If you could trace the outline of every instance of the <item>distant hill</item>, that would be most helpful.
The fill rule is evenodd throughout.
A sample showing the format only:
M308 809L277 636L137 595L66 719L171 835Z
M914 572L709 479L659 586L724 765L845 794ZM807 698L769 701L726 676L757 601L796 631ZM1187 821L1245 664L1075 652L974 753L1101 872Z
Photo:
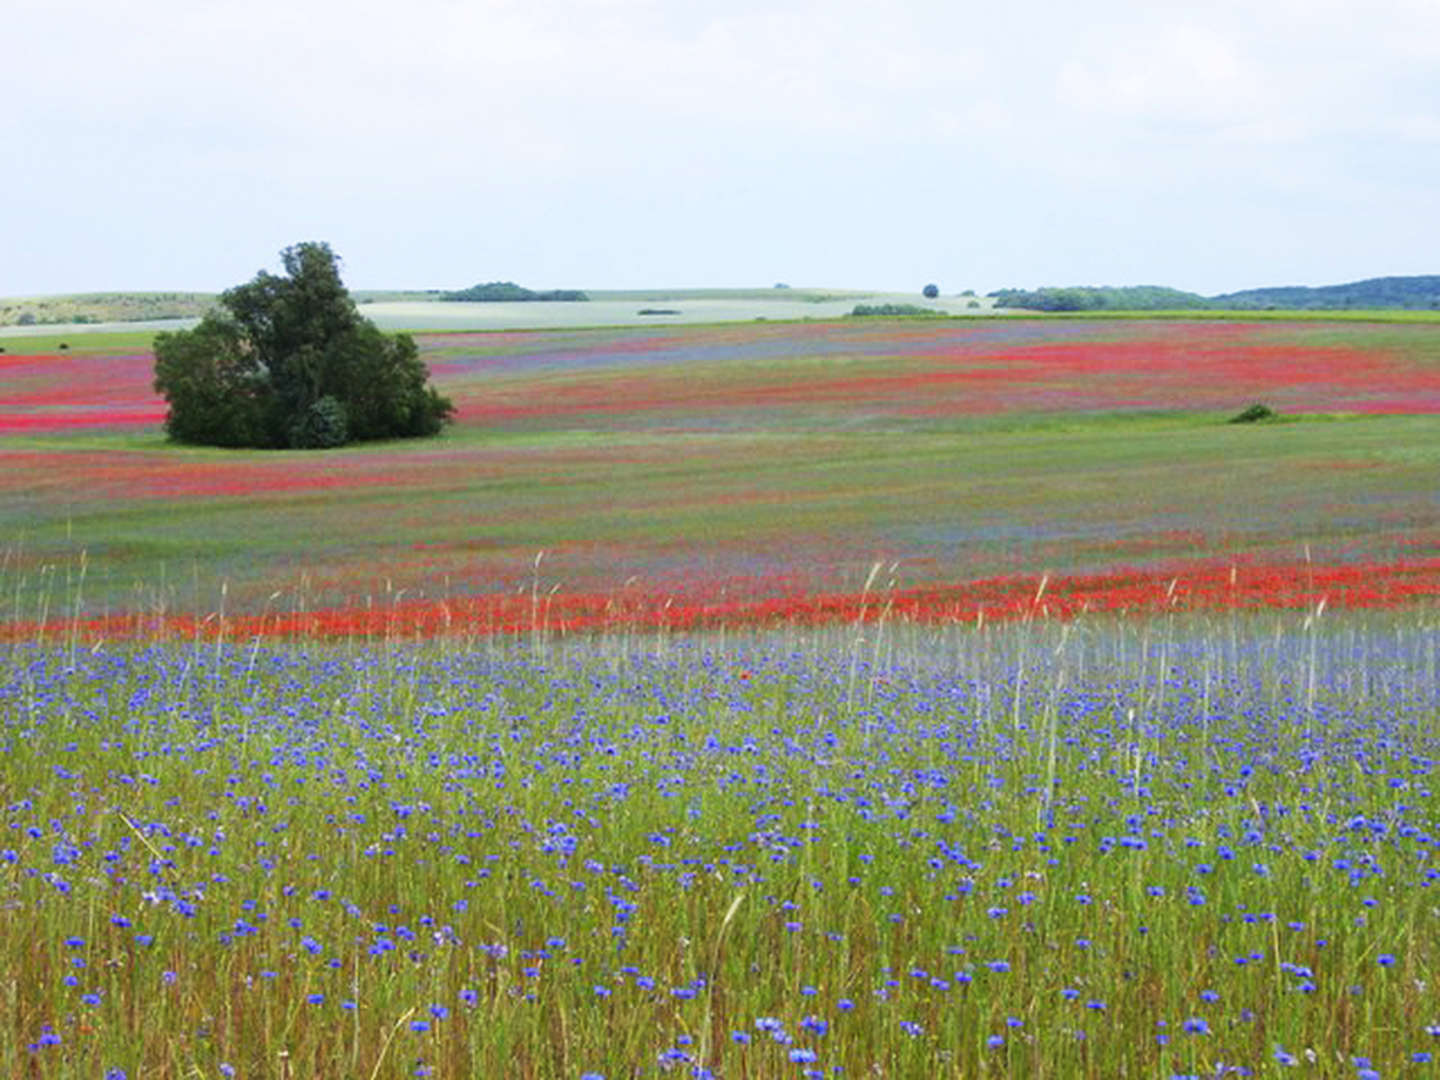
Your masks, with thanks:
M478 284L467 289L444 293L439 297L441 301L475 302L558 301L586 301L590 298L581 290L560 290L534 291L509 281Z
M1046 287L1032 290L1004 289L991 292L996 307L1046 311L1251 310L1280 309L1305 310L1386 309L1440 309L1440 275L1377 278L1345 284L1320 287L1278 287L1254 289L1209 297L1159 286L1099 287L1092 286Z
M95 293L32 297L0 298L0 326L123 322L180 319L202 316L216 304L215 294L190 292L155 292L151 293Z
M1326 309L1367 308L1440 309L1440 275L1380 277L1346 284L1318 287L1277 287L1253 289L1213 297L1212 302L1219 306L1242 308Z

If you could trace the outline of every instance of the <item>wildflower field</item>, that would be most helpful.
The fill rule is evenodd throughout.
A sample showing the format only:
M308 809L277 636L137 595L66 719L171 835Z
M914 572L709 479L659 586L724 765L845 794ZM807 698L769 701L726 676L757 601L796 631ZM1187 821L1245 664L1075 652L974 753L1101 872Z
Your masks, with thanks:
M166 445L141 338L4 339L0 386L0 1075L38 1078L397 1077L1425 1076L1440 1045L1440 876L1433 774L1440 759L1440 323L1003 321L850 322L425 335L421 347L461 420L438 440L309 453L219 451ZM1276 423L1224 423L1253 400L1277 409Z

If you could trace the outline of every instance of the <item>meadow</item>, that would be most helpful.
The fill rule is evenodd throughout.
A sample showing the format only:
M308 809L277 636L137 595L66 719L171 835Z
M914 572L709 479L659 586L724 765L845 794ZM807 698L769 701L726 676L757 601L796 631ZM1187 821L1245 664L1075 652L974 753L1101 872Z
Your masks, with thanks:
M242 453L166 445L144 337L18 340L0 358L0 620L28 623L55 613L85 567L79 616L219 612L235 615L321 618L349 633L343 613L401 610L409 623L461 618L474 627L522 620L537 593L557 624L592 625L597 610L686 626L767 619L786 606L855 609L878 562L877 582L942 615L1020 614L1043 577L1051 603L1073 593L1094 608L1160 608L1222 594L1243 606L1396 601L1434 586L1440 549L1437 326L1401 323L1012 320L860 321L421 335L437 383L459 403L459 422L438 441L354 447L326 454ZM1224 420L1258 399L1281 412L1279 424L1229 425Z
M745 1077L1427 1075L1439 1043L1434 772L1439 757L1440 325L1421 322L1012 320L823 322L422 335L424 355L461 416L439 440L296 454L174 448L162 439L143 337L7 338L0 366L0 887L0 1074L21 1077ZM1225 420L1256 399L1280 411L1279 422L1234 426Z

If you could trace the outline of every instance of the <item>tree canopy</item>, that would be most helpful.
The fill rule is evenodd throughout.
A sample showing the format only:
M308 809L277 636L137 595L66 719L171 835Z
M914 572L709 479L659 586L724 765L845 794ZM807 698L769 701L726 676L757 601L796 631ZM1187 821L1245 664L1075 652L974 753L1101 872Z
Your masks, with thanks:
M433 435L453 416L453 404L428 384L429 374L410 335L386 335L360 314L340 278L337 259L326 243L305 242L283 250L284 277L262 271L251 281L222 293L219 310L206 315L193 330L162 333L155 338L155 388L170 404L165 430L176 441L231 447L324 448L355 441Z

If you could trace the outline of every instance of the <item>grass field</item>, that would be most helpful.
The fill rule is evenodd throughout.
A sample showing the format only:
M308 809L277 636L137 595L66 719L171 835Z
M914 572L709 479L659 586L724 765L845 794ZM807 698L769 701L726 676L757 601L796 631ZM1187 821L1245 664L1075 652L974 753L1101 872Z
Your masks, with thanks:
M85 555L84 612L216 610L222 582L231 613L393 604L402 590L412 602L545 592L555 610L621 599L650 606L858 592L876 562L897 590L1011 578L1016 596L1031 595L1041 577L1147 573L1158 591L1238 566L1313 580L1317 567L1388 566L1439 559L1440 367L1435 325L1008 320L977 323L827 323L425 335L420 340L438 383L459 403L460 421L437 441L357 447L324 454L228 452L166 445L145 340L99 334L70 345L34 338L0 355L0 536L6 537L4 606L12 620L58 600ZM1281 423L1241 427L1223 421L1256 399L1281 411Z
M899 623L707 638L606 636L550 642L438 638L423 646L357 641L285 647L201 642L108 649L13 646L1 662L0 956L8 973L0 1018L0 1071L33 1077L178 1077L1111 1076L1269 1075L1291 1065L1320 1076L1423 1075L1437 1044L1434 784L1437 638L1432 614L1258 615L938 627Z
M0 380L0 1075L41 1080L267 1078L1008 1077L1426 1076L1440 1047L1435 771L1440 755L1440 325L1402 322L998 319L808 323L422 335L424 356L461 415L440 439L305 453L223 451L166 445L143 337L7 338ZM1224 421L1256 399L1280 410L1279 422L1235 426Z

